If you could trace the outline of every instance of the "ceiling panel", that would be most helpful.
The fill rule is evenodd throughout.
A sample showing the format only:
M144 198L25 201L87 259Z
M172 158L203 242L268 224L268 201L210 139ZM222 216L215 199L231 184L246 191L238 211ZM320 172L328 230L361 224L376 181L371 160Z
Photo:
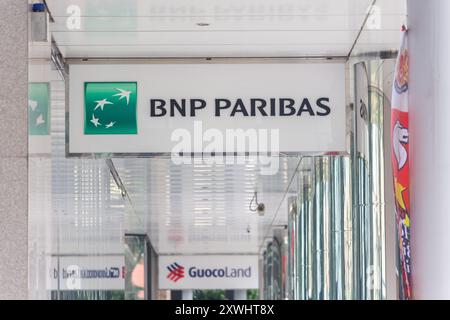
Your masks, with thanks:
M126 1L120 0L85 1L81 0L46 0L55 22L51 24L52 35L66 57L199 57L218 56L222 57L275 56L347 56L368 12L373 0L211 0L184 1L180 0L130 0ZM79 7L80 17L79 28L70 27L74 6Z
M287 217L285 204L283 197L296 170L299 160L295 157L274 158L280 163L280 170L274 175L262 175L258 164L250 159L241 164L206 164L200 158L190 165L175 165L168 159L114 159L115 165L130 196L135 215L128 220L127 229L131 232L147 232L159 253L257 253L260 245L272 224L287 224ZM251 211L249 207L255 191L258 191L258 200L266 205L266 212L264 216L260 216Z

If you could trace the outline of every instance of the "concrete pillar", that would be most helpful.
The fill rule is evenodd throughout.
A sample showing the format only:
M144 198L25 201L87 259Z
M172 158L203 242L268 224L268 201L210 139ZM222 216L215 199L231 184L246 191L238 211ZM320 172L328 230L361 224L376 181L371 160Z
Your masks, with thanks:
M0 90L0 112L1 116L0 135L0 300L7 299L26 299L28 294L27 284L28 273L27 256L27 227L28 198L27 189L27 138L27 103L28 79L27 70L28 66L27 25L27 14L28 8L26 0L0 0L0 19L1 23L0 34L0 77L1 81Z
M411 188L411 250L413 295L415 299L450 299L450 212L449 208L450 180L450 41L448 34L450 27L450 0L407 0L410 58L410 146L411 158L410 162Z
M234 290L234 300L247 300L247 290Z
M193 300L193 290L182 290L182 300Z

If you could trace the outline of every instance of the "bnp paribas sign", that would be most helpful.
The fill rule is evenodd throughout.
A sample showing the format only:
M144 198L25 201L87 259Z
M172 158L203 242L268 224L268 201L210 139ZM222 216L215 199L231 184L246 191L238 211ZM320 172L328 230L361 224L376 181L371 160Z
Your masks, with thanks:
M259 62L240 60L239 61L211 62L185 61L174 63L122 64L70 64L69 99L68 109L69 123L66 129L69 156L79 156L97 154L105 155L138 156L170 154L258 154L267 152L304 154L309 153L346 152L345 61L334 61L327 63L308 63L291 60L266 60Z

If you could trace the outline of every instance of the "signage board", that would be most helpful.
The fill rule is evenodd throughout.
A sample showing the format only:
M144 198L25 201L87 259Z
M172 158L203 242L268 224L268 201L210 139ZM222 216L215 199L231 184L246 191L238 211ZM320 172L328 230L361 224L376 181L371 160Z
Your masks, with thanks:
M44 82L40 83L33 82L28 84L28 133L30 136L49 135L50 133L50 91L48 82Z
M48 277L48 287L52 290L80 290L124 290L125 286L125 263L124 256L63 256L59 257L50 257Z
M93 153L131 155L182 153L186 154L197 153L251 153L272 152L301 153L346 152L345 64L341 62L319 63L282 62L246 63L185 63L113 64L70 64L69 104L68 154L74 156Z
M191 256L179 255L168 255L166 256L159 256L159 271L158 275L159 279L159 288L176 290L181 289L256 289L259 287L258 278L258 255L195 255Z
M52 69L51 62L45 61L34 61L29 65L28 72L28 101L27 105L28 111L28 153L33 156L36 155L42 156L51 154L51 110L58 101L59 96L64 102L64 85L62 80L56 70Z

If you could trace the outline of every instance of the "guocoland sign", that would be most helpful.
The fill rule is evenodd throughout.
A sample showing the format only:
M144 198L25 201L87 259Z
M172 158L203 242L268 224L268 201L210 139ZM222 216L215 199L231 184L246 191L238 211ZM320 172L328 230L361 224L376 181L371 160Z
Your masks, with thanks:
M227 267L221 268L198 268L194 266L188 269L188 273L190 277L195 278L212 278L210 277L219 278L248 278L252 277L252 267L244 268L231 268Z

